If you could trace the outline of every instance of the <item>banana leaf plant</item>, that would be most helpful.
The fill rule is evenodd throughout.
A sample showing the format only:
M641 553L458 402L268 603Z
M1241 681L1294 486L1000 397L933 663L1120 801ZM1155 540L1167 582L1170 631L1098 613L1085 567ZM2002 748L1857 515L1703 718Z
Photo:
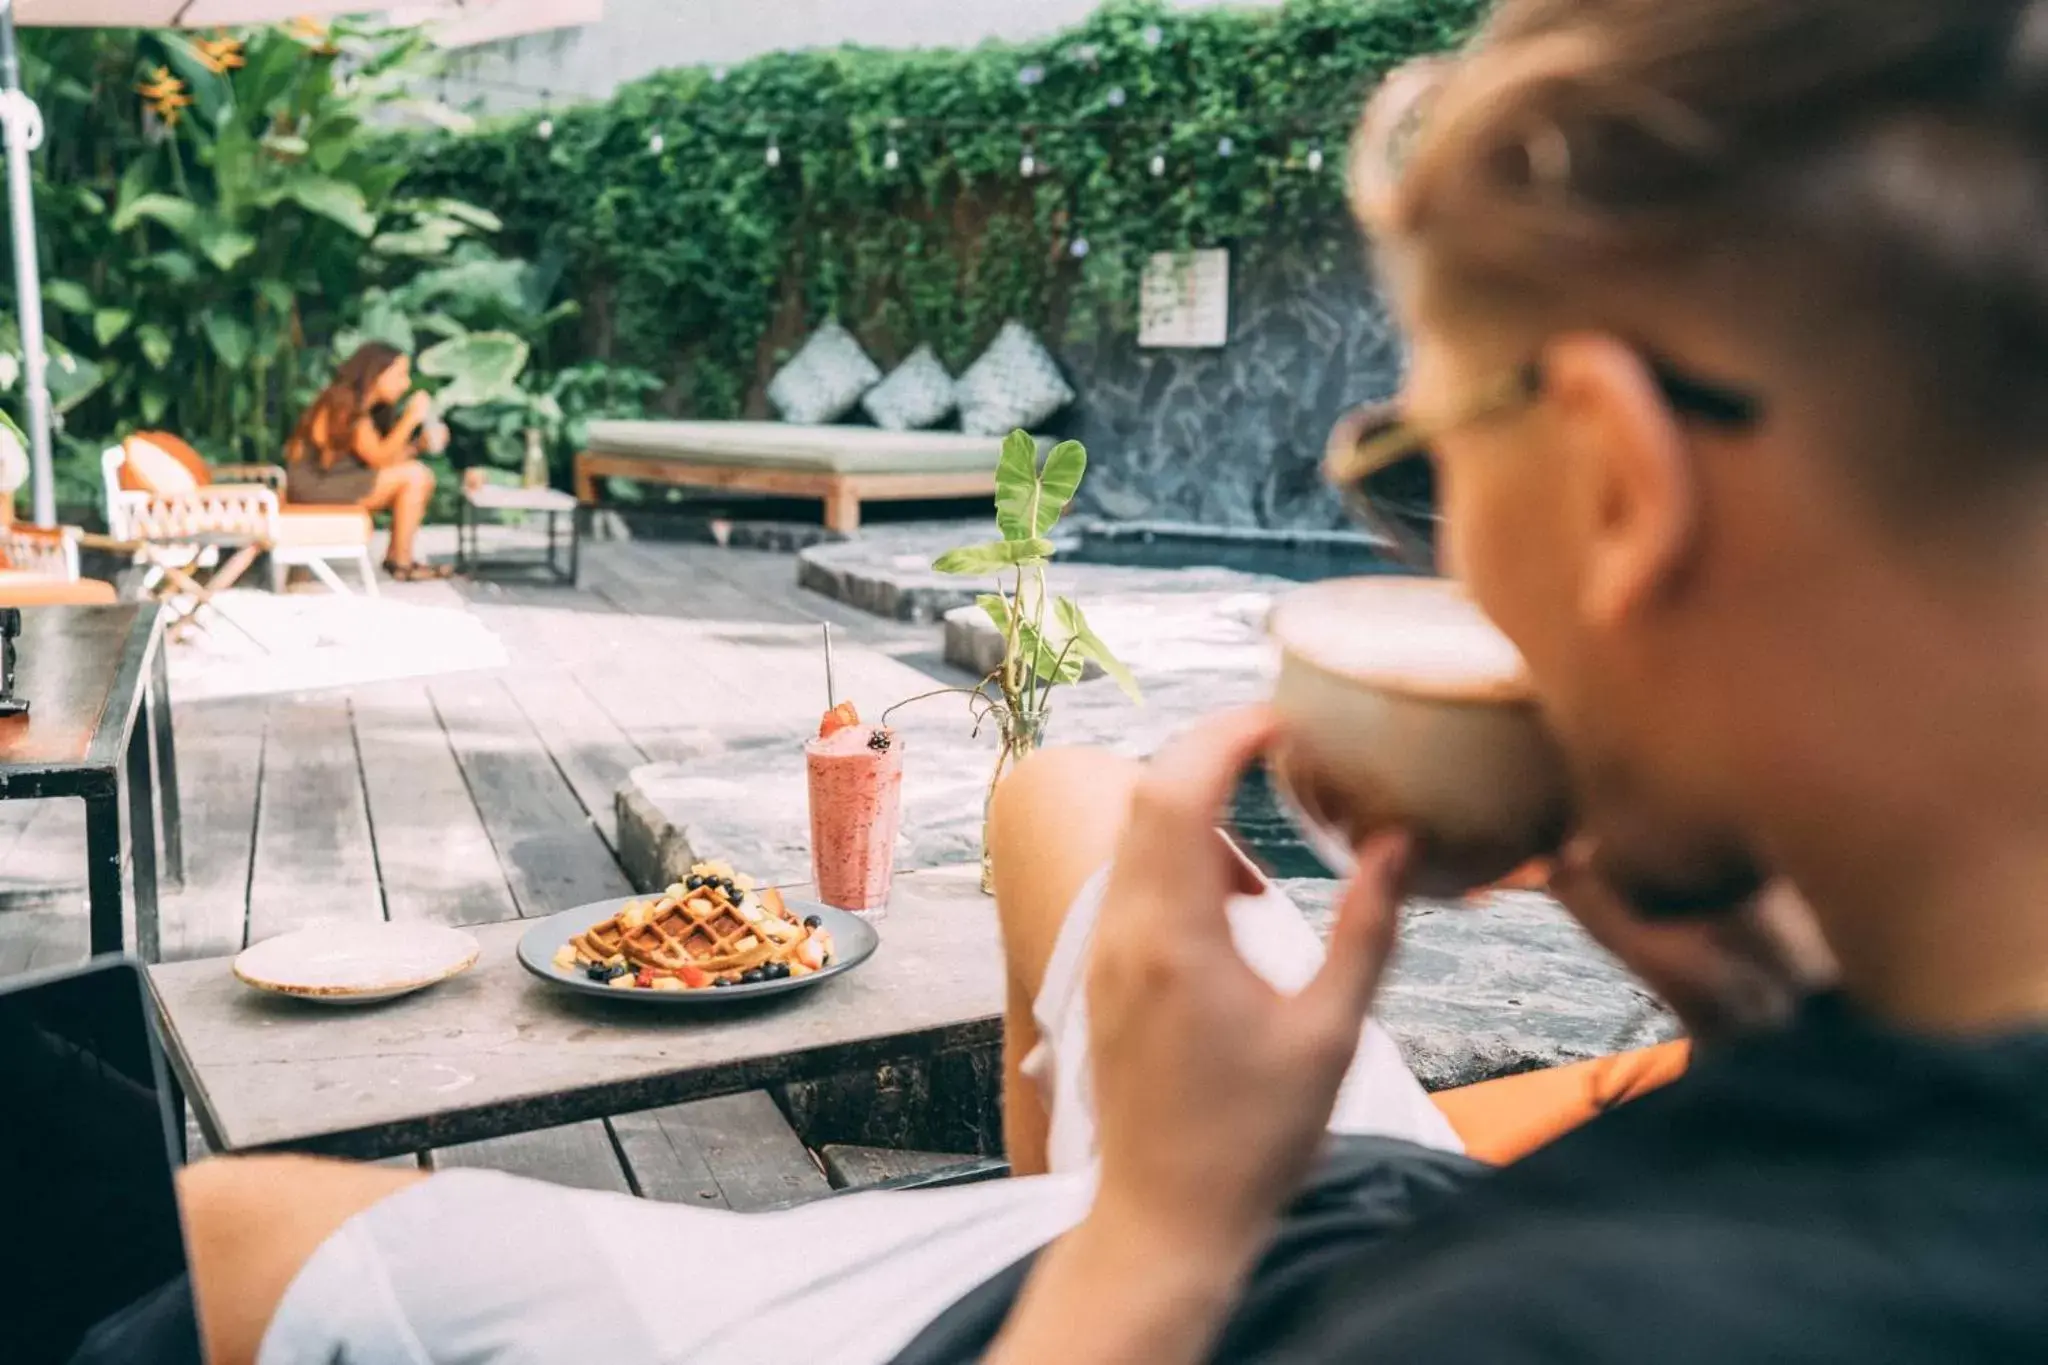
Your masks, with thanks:
M951 550L935 559L934 570L952 575L995 578L998 591L978 595L977 603L1004 638L1001 665L969 691L977 728L993 722L1000 745L984 804L1009 768L1042 744L1053 688L1081 681L1087 662L1095 662L1135 704L1144 702L1137 680L1091 627L1077 601L1048 593L1045 574L1057 547L1049 537L1077 493L1086 468L1086 449L1075 440L1056 444L1041 458L1038 440L1017 429L1005 437L997 470L995 508L1001 539ZM985 829L983 860L983 890L992 890Z

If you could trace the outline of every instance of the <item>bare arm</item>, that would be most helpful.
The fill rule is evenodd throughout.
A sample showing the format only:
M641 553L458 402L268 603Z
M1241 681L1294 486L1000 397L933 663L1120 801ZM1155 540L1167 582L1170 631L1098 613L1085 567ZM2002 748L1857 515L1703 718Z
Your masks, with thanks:
M381 468L400 463L414 455L419 431L428 412L428 402L424 394L416 394L388 433L379 433L376 424L368 418L358 420L354 433L353 448L358 457L373 468Z
M1225 905L1250 877L1240 856L1213 833L1239 774L1271 739L1271 714L1250 710L1216 718L1160 751L1137 784L1107 885L1088 972L1090 1050L1101 1147L1101 1185L1089 1218L1040 1257L989 1359L994 1365L1189 1365L1206 1357L1238 1297L1239 1288L1318 1149L1391 945L1408 845L1401 835L1377 836L1358 850L1359 873L1344 897L1320 973L1297 994L1280 994L1255 974L1235 950Z
M1099 1205L1086 1220L1043 1252L987 1362L993 1365L1189 1365L1206 1359L1233 1305L1256 1248L1160 1241L1158 1230Z

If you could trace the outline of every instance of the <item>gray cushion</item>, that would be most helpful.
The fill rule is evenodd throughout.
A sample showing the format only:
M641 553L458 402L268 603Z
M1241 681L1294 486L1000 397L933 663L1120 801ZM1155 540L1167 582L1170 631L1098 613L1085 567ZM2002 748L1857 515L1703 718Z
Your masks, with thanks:
M928 344L921 344L861 400L861 405L878 426L889 431L903 431L933 426L948 414L955 405L954 380Z
M960 377L954 386L964 432L998 436L1017 428L1030 429L1073 401L1075 393L1061 375L1056 361L1031 331L1015 321L1006 322L986 351Z
M828 321L817 329L791 359L771 378L766 396L787 422L806 424L833 422L851 410L864 392L881 378L881 372L849 331L835 321Z
M711 465L793 469L853 474L993 472L1000 454L1001 438L946 431L888 432L873 428L841 426L803 426L771 422L716 422L599 420L590 423L584 448L596 453Z

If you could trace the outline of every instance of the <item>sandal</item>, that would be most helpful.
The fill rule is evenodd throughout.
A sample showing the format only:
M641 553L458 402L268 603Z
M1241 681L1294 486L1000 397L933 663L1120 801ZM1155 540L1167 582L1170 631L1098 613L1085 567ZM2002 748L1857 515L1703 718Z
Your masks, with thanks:
M453 576L453 568L447 565L418 562L402 565L387 561L382 565L386 573L394 582L405 583L445 580Z

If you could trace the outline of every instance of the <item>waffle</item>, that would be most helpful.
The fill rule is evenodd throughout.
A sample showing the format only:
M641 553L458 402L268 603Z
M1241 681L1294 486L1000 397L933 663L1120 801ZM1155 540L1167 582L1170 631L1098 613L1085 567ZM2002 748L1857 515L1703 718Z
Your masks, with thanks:
M570 939L557 958L564 971L581 967L609 985L675 988L677 976L690 986L733 983L758 968L801 977L821 968L831 959L830 934L798 921L773 887L756 893L749 879L735 877L725 864L699 864L689 880L700 885L674 884L659 898L630 902L619 912ZM598 975L609 965L615 976Z

